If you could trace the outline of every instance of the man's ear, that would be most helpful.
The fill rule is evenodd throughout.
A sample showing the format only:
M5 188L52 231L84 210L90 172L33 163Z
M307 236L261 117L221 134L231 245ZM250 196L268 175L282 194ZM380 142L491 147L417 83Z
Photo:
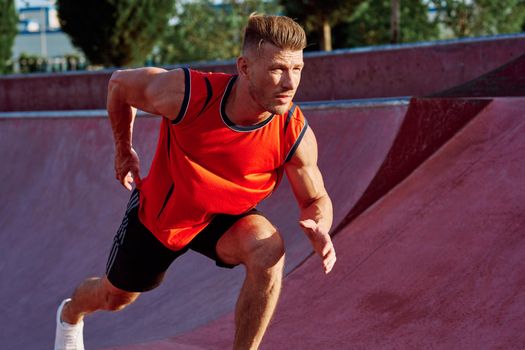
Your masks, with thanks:
M237 58L237 69L240 76L247 77L248 75L248 69L249 61L245 56L241 56Z

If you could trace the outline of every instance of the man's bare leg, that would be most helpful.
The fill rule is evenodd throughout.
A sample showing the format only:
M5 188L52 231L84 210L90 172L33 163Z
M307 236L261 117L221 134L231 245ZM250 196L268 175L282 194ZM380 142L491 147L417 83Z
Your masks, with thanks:
M246 277L237 302L235 317L236 329L234 349L257 349L268 326L277 304L281 288L282 280L282 267L284 260L284 255L275 265L273 269L261 270L247 268Z
M276 307L281 288L284 264L284 245L281 237L277 230L264 217L257 215L250 215L238 221L218 242L217 249L220 258L227 263L235 264L242 263L246 268L246 277L237 302L235 316L236 329L234 345L234 349L238 350L257 349L265 333Z
M115 287L105 278L91 278L87 279L78 286L71 299L66 299L61 303L57 312L57 320L54 350L84 350L83 334L83 319L86 315L99 310L115 311L120 310L134 301L138 297L139 293L132 293L121 290Z
M85 315L92 313L98 310L117 311L122 309L136 300L140 293L132 293L121 290L115 287L108 281L106 277L101 278L88 278L77 287L70 301L63 308L61 316L62 321L71 324L76 324L82 320Z

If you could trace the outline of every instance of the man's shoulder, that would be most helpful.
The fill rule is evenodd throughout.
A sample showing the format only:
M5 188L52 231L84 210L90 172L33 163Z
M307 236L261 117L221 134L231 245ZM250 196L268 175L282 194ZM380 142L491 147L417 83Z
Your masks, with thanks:
M187 69L188 78L186 87L188 88L188 91L193 91L194 93L201 94L206 93L210 98L218 94L222 94L235 79L236 75L222 72L206 72L201 70L191 69Z
M199 78L208 80L213 83L228 82L231 78L235 76L235 74L228 73L222 72L211 72L203 70L190 68L187 70L189 71L192 78Z

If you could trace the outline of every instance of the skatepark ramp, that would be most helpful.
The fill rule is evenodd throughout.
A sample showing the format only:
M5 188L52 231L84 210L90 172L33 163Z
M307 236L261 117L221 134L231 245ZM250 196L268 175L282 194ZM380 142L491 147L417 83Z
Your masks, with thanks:
M385 179L397 179L404 170L399 165L395 171L395 163L418 164L411 173L390 189L374 178L359 198L363 199L368 191L385 191L380 199L353 217L351 211L335 233L334 241L338 254L337 268L328 276L323 275L316 256L311 256L287 276L280 304L261 349L525 349L525 266L522 261L525 248L525 97L513 91L513 97L491 97L479 90L476 98L435 97L411 100L398 134L377 174L384 174ZM205 326L184 334L154 342L114 348L123 350L158 349L228 349L233 331L233 312ZM522 57L487 75L495 84L510 85L525 74ZM465 125L422 162L418 161L428 141L460 119L466 120ZM482 77L465 86L470 87L488 80ZM519 74L515 76L507 74L509 70ZM426 121L435 128L424 127Z
M329 276L323 276L316 257L312 256L287 277L280 305L261 349L518 349L525 348L525 267L522 260L525 253L525 161L525 98L514 99L496 98L462 130L407 178L336 235L334 240L338 255L338 265ZM178 337L148 344L117 348L131 350L154 348L164 349L226 349L231 342L233 313L206 326Z
M326 277L297 224L298 213L286 181L261 208L285 235L287 256L285 285L278 309L261 349L521 349L525 347L525 265L521 262L525 249L525 98L522 93L493 95L481 92L474 80L458 93L428 91L429 97L397 97L300 103L319 141L319 164L334 205L334 240L339 259L332 273ZM114 180L112 137L105 111L98 109L45 110L16 108L0 112L1 203L0 208L0 278L0 305L3 317L0 349L39 349L52 347L56 306L83 277L102 274L114 233L119 226L129 194ZM97 313L86 320L85 339L87 349L230 349L233 333L233 308L244 273L240 267L230 271L217 269L211 261L190 252L174 264L161 287L140 297L136 303L119 313ZM159 119L145 116L138 118L133 139L146 174L156 143ZM503 87L515 84L516 77L523 76L523 59L516 53L507 65L484 76Z
M0 172L5 185L2 190L2 235L6 244L1 246L4 259L3 275L9 283L2 283L2 298L8 318L21 323L30 308L34 314L35 331L31 339L22 337L22 324L8 326L6 336L23 349L47 342L54 329L52 318L57 301L71 293L73 288L83 277L102 274L114 233L120 223L129 193L113 179L113 143L109 123L105 115L91 116L62 117L57 113L52 117L30 117L19 118L15 115L0 120L2 146L0 153L3 160L9 165ZM187 331L212 320L232 310L243 276L242 267L232 271L218 270L212 262L196 254L187 254L175 264L161 287L142 296L137 304L117 314L94 315L86 332L86 345L93 348L133 341L144 341ZM316 131L320 144L320 166L325 174L327 188L335 203L335 222L341 221L368 185L394 141L407 109L408 100L395 100L364 106L346 104L332 107L312 106L305 108L312 128ZM287 248L286 271L291 271L310 254L310 246L298 225L299 212L286 182L261 208L284 234ZM134 135L134 146L141 157L145 173L155 148L159 118L145 117L137 119ZM355 155L344 156L343 149L355 149ZM21 294L27 300L13 303ZM349 114L353 116L353 123L346 123ZM366 142L376 136L375 143ZM331 168L338 172L330 175ZM333 164L343 165L334 169ZM184 315L181 319L172 315ZM157 325L152 329L149 324Z

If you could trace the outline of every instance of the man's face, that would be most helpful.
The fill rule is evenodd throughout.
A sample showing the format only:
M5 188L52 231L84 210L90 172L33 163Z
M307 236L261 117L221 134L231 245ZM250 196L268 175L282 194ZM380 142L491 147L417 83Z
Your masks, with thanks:
M262 48L258 52L254 52L248 55L248 64L247 77L249 81L249 93L253 100L262 108L266 111L277 114L283 114L289 109L291 101L295 94L300 82L302 69L304 65L303 60L303 54L302 50L294 51L281 49L272 44L264 43Z

